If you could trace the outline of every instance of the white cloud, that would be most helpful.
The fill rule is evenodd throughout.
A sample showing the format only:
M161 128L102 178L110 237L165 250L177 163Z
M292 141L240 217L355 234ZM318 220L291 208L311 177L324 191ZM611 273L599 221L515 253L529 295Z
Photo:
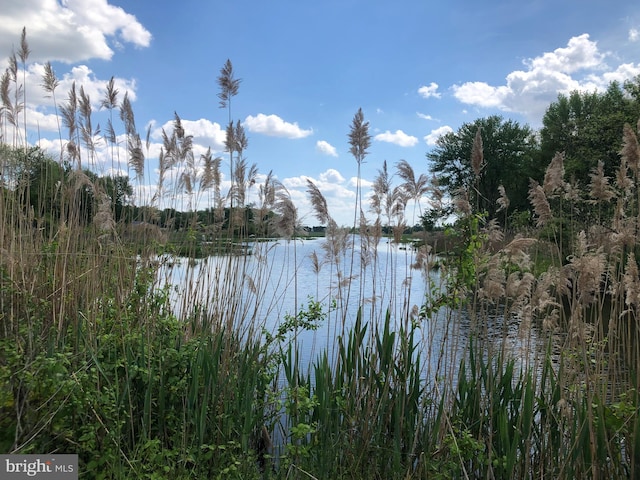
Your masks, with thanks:
M192 135L194 144L194 153L198 156L206 151L209 146L213 152L223 152L225 147L224 144L226 137L226 131L216 122L212 122L207 119L192 120L184 119L180 119L186 135ZM174 120L166 121L161 127L152 129L151 138L159 142L162 142L162 129L170 136L173 130Z
M629 30L628 37L629 41L634 42L640 40L640 30L639 30L636 28L632 28Z
M115 48L120 48L125 43L138 47L148 47L152 37L148 30L133 16L120 7L109 4L107 0L66 0L62 2L50 0L25 0L21 1L6 2L0 14L0 59L10 56L12 46L18 44L23 26L27 25L27 40L32 52L30 61L48 60L72 63L97 58L107 60L113 56Z
M424 99L432 97L436 98L440 98L441 94L437 91L439 86L436 82L432 82L427 86L421 86L418 90L418 92Z
M321 140L316 143L316 150L321 153L327 155L335 157L338 157L338 155L335 147L323 140Z
M289 191L298 211L302 223L308 225L317 225L317 220L307 192L308 180L313 182L325 198L330 215L340 225L344 226L353 224L354 204L356 196L355 187L351 179L347 182L341 173L334 169L329 169L321 173L317 177L301 176L284 178L282 182ZM364 189L368 183L363 181L362 185Z
M425 114L418 112L416 112L417 116L422 119L430 121L434 120L434 119L431 115Z
M418 143L418 139L416 137L408 135L401 130L396 130L396 133L391 133L388 129L386 132L379 134L374 137L375 140L391 143L404 147L410 147L414 146Z
M286 122L276 115L266 115L261 113L254 117L250 115L245 119L244 123L249 131L262 134L269 136L281 137L293 139L307 137L313 133L312 129L305 130L299 127L297 123L292 123Z
M566 47L560 48L523 62L527 69L514 71L507 75L505 85L493 86L485 82L475 81L453 86L454 96L463 103L488 108L494 108L524 114L532 120L539 121L548 105L557 99L558 93L568 93L574 90L589 91L606 89L610 81L615 80L623 81L640 74L640 64L624 64L613 69L604 62L608 54L600 52L595 41L590 40L588 33L570 39Z
M340 173L340 172L334 169L328 169L328 170L320 174L319 178L321 182L325 183L336 184L340 184L345 181L344 177Z
M425 142L429 145L432 146L436 145L437 140L442 136L447 134L453 132L453 129L449 126L443 126L436 129L432 130L430 134L424 137Z

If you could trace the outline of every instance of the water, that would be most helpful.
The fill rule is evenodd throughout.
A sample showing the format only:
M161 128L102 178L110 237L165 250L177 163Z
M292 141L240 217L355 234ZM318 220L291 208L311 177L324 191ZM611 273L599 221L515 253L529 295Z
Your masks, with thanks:
M382 327L387 309L390 314L392 329L407 328L412 321L418 321L417 312L431 293L441 288L440 272L433 268L427 273L411 268L416 260L416 251L410 246L398 245L383 239L375 246L362 246L358 236L352 236L353 248L341 249L339 256L333 253L324 239L249 243L252 255L214 256L199 260L166 261L160 271L160 285L171 285L171 302L178 314L188 312L199 303L215 321L236 326L241 331L251 335L261 335L263 330L273 334L287 318L306 308L310 300L319 302L326 317L316 330L299 329L288 334L296 343L304 366L310 366L320 352L327 350L331 359L337 336L349 330L361 308L363 320L369 322L369 332L377 326ZM419 350L428 380L455 382L457 369L471 334L475 332L516 360L520 366L531 365L545 349L545 339L534 326L524 330L517 319L505 317L498 313L484 317L482 325L478 325L467 312L442 309L430 318L419 320Z

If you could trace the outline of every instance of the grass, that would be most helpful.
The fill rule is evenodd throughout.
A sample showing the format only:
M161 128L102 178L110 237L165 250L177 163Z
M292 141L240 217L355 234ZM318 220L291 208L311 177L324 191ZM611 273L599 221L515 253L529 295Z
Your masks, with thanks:
M0 212L0 453L78 453L82 478L539 478L636 478L640 456L637 373L640 365L637 319L640 292L634 224L639 208L637 133L625 127L620 171L613 185L595 170L589 188L578 191L562 177L562 157L553 158L542 185L532 184L530 192L536 223L525 232L506 232L457 199L459 221L437 239L438 259L429 254L429 239L405 257L415 266L410 283L396 274L401 256L382 256L382 224L401 239L408 219L407 203L437 188L404 163L396 165L401 184L393 186L385 163L374 183L370 222L361 221L362 199L358 198L352 228L341 228L333 221L322 193L311 182L307 187L318 218L328 228L312 268L328 270L333 282L316 286L304 306L296 242L287 243L288 261L280 272L268 261L272 243L256 242L251 255L223 255L212 269L202 259L194 223L172 237L155 223L153 209L168 192L192 210L198 195L209 195L215 212L210 231L217 245L250 241L242 206L257 176L242 158L246 143L241 124L233 121L231 99L239 90L229 61L220 73L221 100L229 116L228 145L231 184L223 196L219 161L194 158L191 141L176 114L173 132L165 132L160 180L152 203L136 233L126 219L115 220L115 200L80 168L95 159L98 136L92 135L90 102L83 92L71 92L59 110L68 133L59 159L44 156L22 141L24 99L17 60L3 81L1 166L4 173ZM259 187L257 211L276 214L254 216L256 230L287 239L300 233L296 210L286 189L270 173ZM144 150L129 101L119 101L112 86L104 102L122 110L123 134L104 142L114 148L119 140L130 151L132 176L144 174ZM349 137L356 162L365 161L369 126L358 111ZM306 361L298 336L318 329L334 339ZM286 284L300 310L281 313L267 286L274 281ZM187 258L179 302L162 278L168 266ZM594 215L584 224L566 212L577 205ZM417 298L415 283L425 281L428 296ZM55 92L55 77L48 69L47 91ZM29 49L23 47L22 65L25 69ZM521 354L514 357L514 337Z

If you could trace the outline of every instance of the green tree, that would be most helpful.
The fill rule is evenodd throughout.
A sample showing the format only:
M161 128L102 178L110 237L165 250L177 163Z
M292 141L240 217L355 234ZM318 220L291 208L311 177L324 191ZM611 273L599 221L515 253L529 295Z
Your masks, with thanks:
M549 106L543 118L543 126L540 132L542 157L549 161L558 152L565 153L565 169L568 180L573 180L584 186L590 182L590 174L598 165L599 160L604 163L604 174L609 177L613 177L620 161L619 154L622 142L622 133L625 122L635 126L640 116L640 76L633 82L628 82L622 87L616 82L611 83L605 92L573 92L568 95L559 95L557 100Z
M489 218L495 218L499 208L497 201L500 196L499 187L503 186L510 201L509 212L530 209L527 195L529 178L541 179L544 167L540 163L539 149L535 134L528 125L522 125L512 120L505 120L500 116L492 116L464 124L455 132L451 132L441 137L432 151L426 155L430 163L430 171L435 175L440 186L449 196L455 196L461 188L473 192L469 199L473 207L480 212L486 212ZM472 148L479 128L481 133L483 160L477 179L472 163Z

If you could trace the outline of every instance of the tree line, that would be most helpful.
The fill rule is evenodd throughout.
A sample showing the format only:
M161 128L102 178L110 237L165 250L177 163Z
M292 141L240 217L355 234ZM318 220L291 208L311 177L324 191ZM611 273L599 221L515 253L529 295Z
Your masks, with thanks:
M564 156L565 173L575 187L587 186L601 161L605 176L611 179L620 163L620 154L624 125L635 127L640 117L640 75L633 80L622 83L612 82L604 92L572 92L568 95L562 94L547 108L539 132L527 125L495 115L463 124L457 131L448 133L439 138L434 149L426 155L433 180L452 200L464 190L475 192L467 199L475 211L485 212L486 217L517 228L528 225L531 220L531 208L528 197L530 181L542 182L546 167L558 152ZM453 202L434 204L422 215L422 223L431 229L453 212ZM480 176L475 176L472 155L473 144L481 141L483 157L480 161ZM585 210L580 213L583 221L587 222L591 212ZM508 204L500 203L501 197L508 198Z

